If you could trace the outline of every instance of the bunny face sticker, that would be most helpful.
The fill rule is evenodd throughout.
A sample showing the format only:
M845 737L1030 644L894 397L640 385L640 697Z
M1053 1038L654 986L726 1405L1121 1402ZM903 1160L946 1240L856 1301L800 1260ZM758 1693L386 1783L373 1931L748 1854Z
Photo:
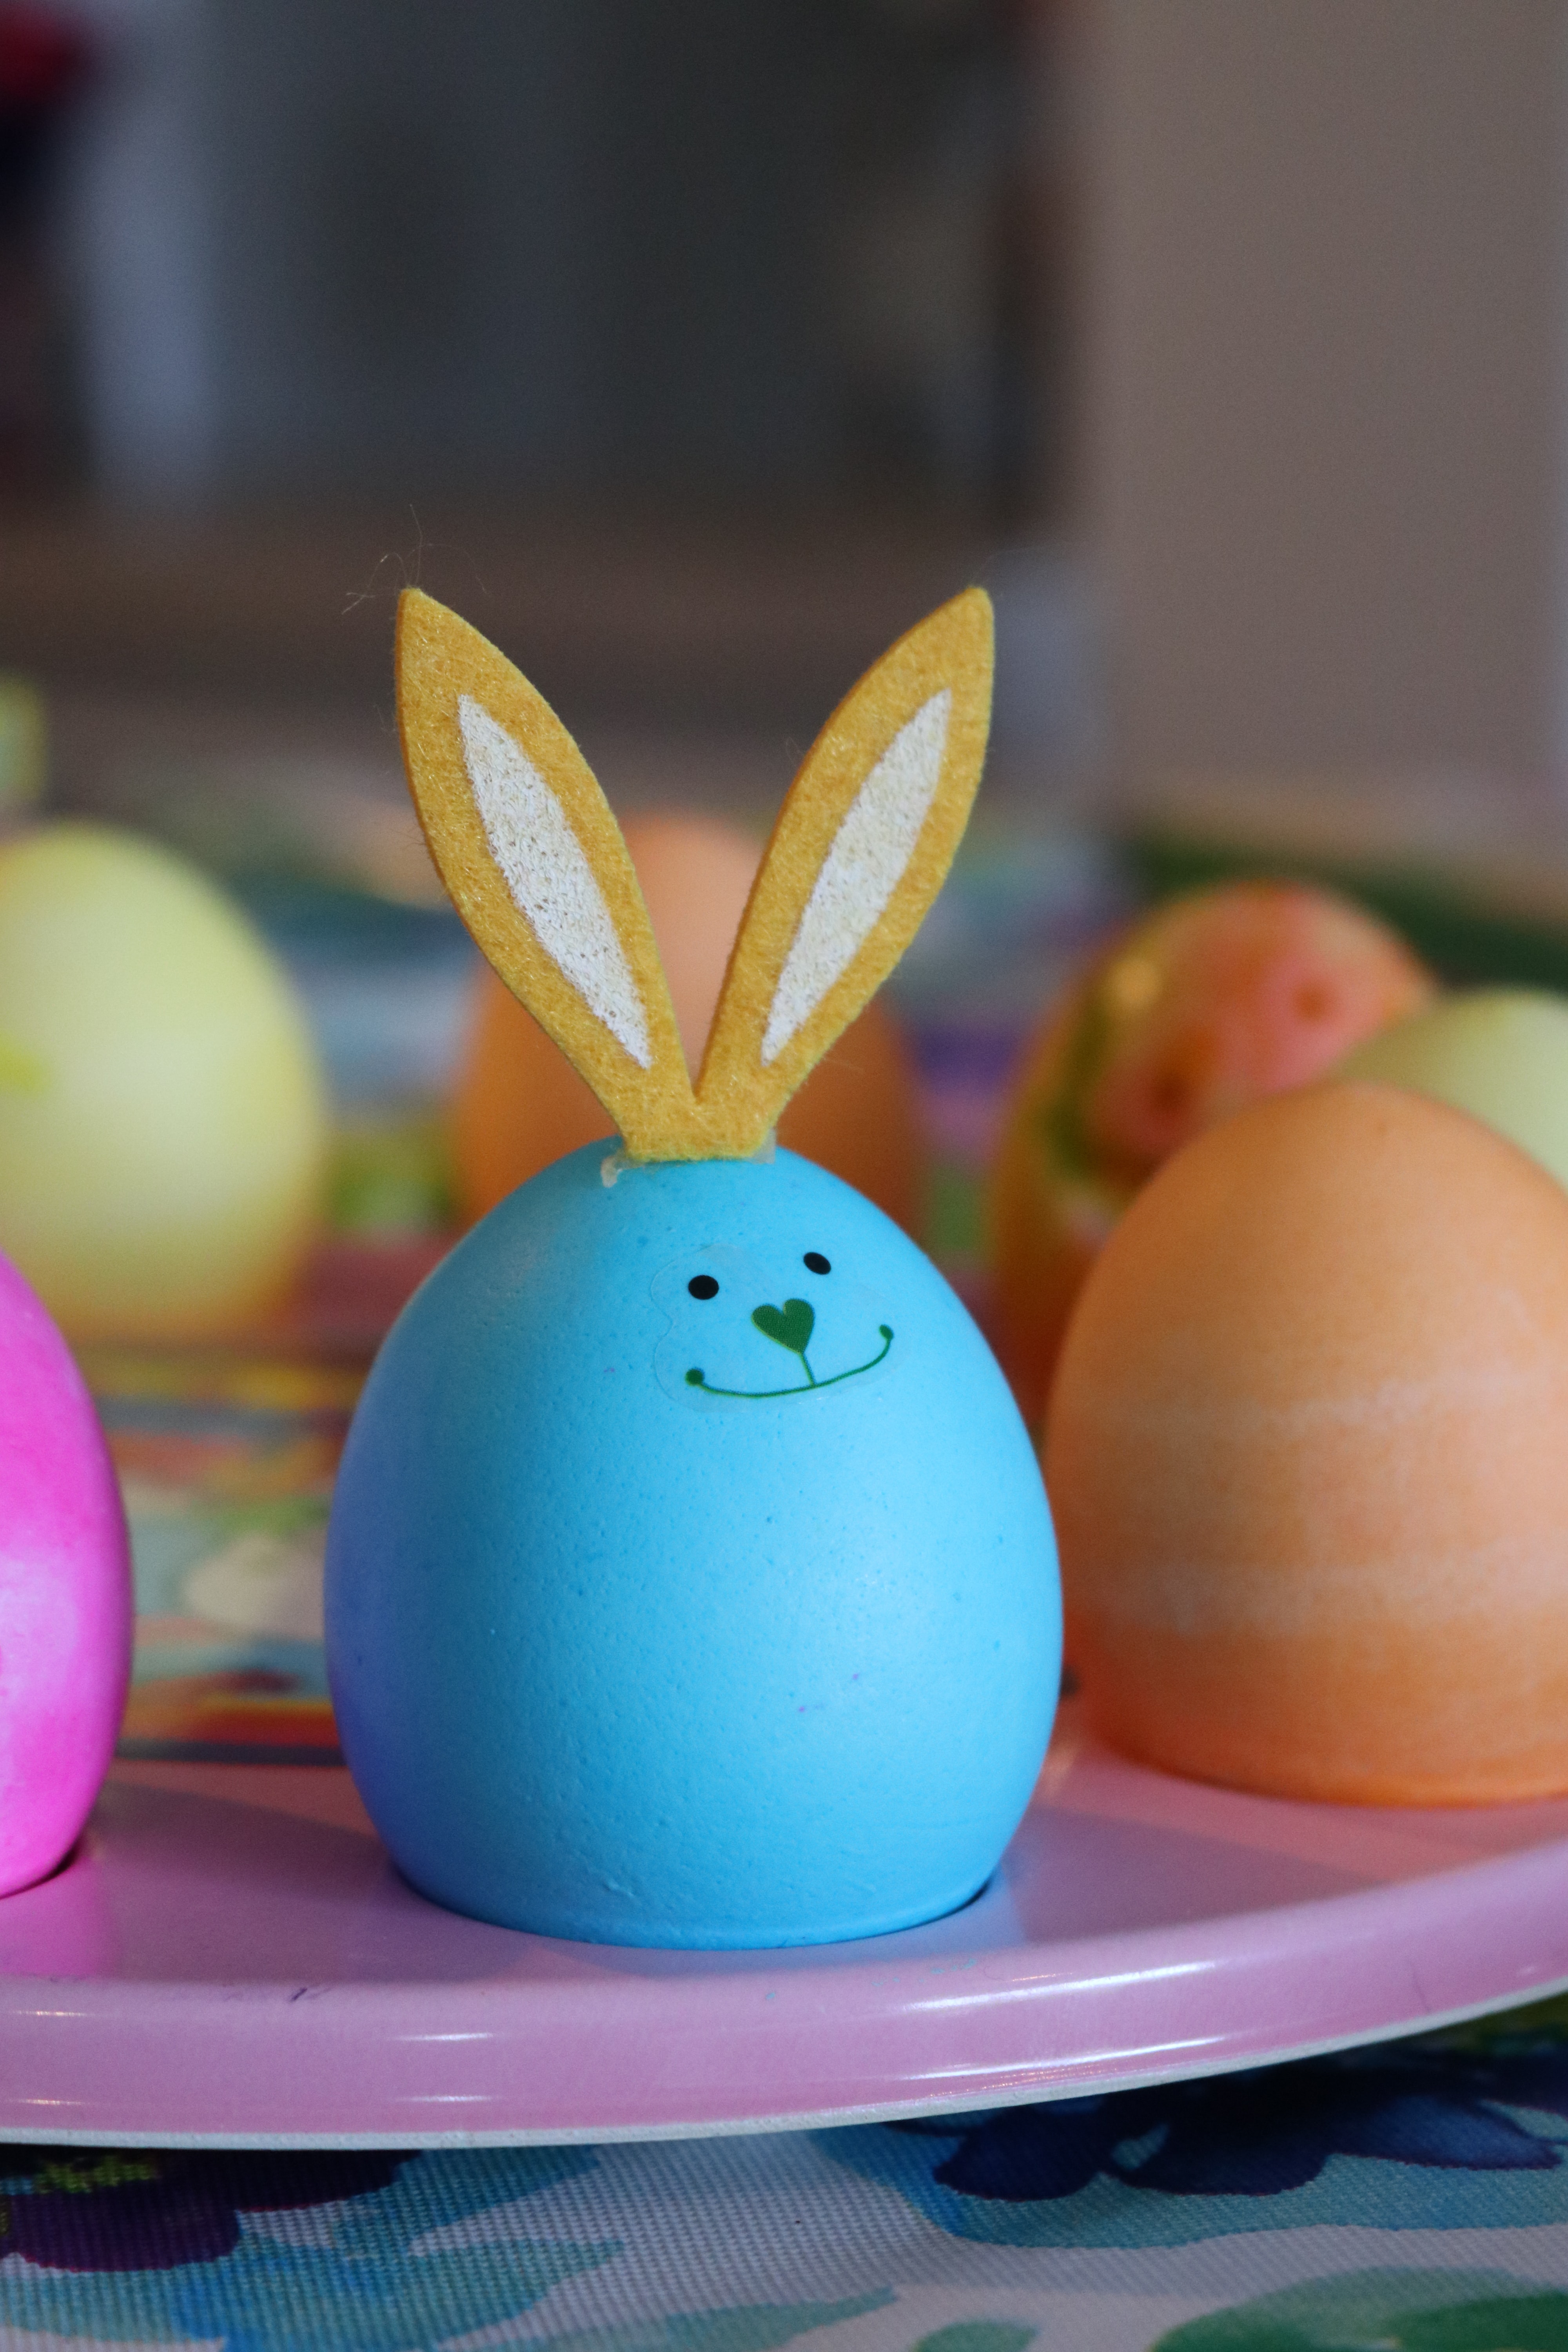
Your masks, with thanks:
M994 1869L1039 1774L1058 1684L1061 1615L1048 1513L1034 1453L994 1360L961 1302L909 1236L847 1185L767 1139L784 1104L894 964L947 872L981 769L990 697L990 606L970 591L900 641L829 719L790 792L752 887L696 1084L689 1076L647 913L615 821L565 729L509 663L457 617L413 592L399 610L398 706L410 782L431 849L453 898L490 961L597 1093L622 1131L624 1152L586 1145L521 1185L471 1230L425 1281L386 1339L357 1409L332 1505L326 1584L328 1666L343 1750L371 1817L405 1875L435 1900L510 1927L608 1943L720 1948L823 1942L900 1929L967 1903Z
M761 1251L716 1243L692 1251L662 1269L652 1285L652 1296L671 1323L653 1359L656 1376L667 1393L704 1412L795 1403L810 1398L826 1399L847 1382L861 1382L889 1368L897 1335L886 1303L869 1285L858 1281L841 1258L820 1249Z

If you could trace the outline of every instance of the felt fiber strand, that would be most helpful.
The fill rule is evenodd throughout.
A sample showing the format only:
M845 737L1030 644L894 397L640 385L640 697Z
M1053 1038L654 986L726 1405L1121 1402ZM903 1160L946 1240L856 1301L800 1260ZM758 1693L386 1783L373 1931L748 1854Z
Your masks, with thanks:
M396 640L398 717L410 789L433 858L465 923L499 974L562 1048L616 1121L634 1159L702 1157L700 1126L651 924L618 828L577 746L546 702L498 650L454 614L416 589L400 599ZM472 705L465 743L464 701Z
M779 817L742 919L697 1086L697 1099L715 1155L743 1157L760 1148L788 1099L895 965L947 877L979 782L988 733L993 662L993 626L989 598L972 588L903 636L844 699L808 753Z

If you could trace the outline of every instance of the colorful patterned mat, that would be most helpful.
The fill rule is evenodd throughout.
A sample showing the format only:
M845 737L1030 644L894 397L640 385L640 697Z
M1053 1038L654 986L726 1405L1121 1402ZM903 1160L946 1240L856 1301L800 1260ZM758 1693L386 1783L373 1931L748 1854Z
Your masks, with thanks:
M364 1369L282 1351L232 1356L100 1354L84 1360L120 1475L133 1540L137 1609L134 1678L120 1748L127 1756L338 1761L322 1640L322 1559L331 1481Z

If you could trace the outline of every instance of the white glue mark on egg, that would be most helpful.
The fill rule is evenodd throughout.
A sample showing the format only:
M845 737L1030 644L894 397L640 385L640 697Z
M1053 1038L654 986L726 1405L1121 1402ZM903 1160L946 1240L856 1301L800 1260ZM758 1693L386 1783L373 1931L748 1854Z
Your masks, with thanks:
M771 1005L762 1051L764 1066L773 1062L849 964L882 914L910 862L941 777L952 698L945 688L931 698L903 727L866 780L841 824L804 909Z
M473 697L462 696L458 706L465 763L489 848L512 899L542 947L592 1012L642 1069L651 1067L652 1055L645 1013L607 902L558 799L513 739Z

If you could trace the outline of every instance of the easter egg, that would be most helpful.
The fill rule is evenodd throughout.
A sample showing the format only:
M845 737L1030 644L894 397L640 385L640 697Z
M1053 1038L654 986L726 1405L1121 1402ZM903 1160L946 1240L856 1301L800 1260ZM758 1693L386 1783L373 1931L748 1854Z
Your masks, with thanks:
M487 966L478 977L464 1059L452 1104L453 1156L459 1201L466 1217L479 1217L555 1158L614 1131L612 1122L589 1088L500 979ZM910 1231L921 1218L924 1160L911 1061L893 1016L873 1002L818 1065L783 1114L779 1132L784 1144L840 1175ZM697 1070L758 861L757 846L731 825L695 814L664 813L629 819L624 832L654 928L689 1067Z
M1300 885L1245 881L1179 898L1158 908L1110 947L1048 1015L1026 1054L1009 1102L988 1201L998 1352L1029 1422L1038 1423L1061 1337L1082 1280L1119 1215L1156 1167L1190 1138L1250 1103L1327 1075L1352 1045L1424 1003L1434 991L1431 977L1387 927L1334 894Z
M0 1895L33 1884L56 1868L79 1835L111 1759L130 1679L132 1605L128 1543L116 1479L90 1399L66 1345L36 1296L11 1265L0 1257Z
M100 826L59 824L20 836L0 852L0 1241L72 1337L195 1338L227 1329L271 1302L292 1279L319 1213L326 1132L323 1085L300 1008L281 969L239 910L189 865L150 843Z
M1061 1356L1049 1413L1045 1470L1059 1534L1072 1653L1096 1727L1111 1743L1152 1764L1241 1787L1325 1801L1425 1805L1522 1801L1568 1790L1568 1192L1512 1145L1452 1108L1378 1084L1309 1088L1251 1108L1194 1141L1154 1177L1121 1219L1085 1284Z
M1568 1000L1542 992L1488 988L1448 995L1358 1046L1339 1067L1342 1076L1379 1079L1415 1089L1472 1114L1527 1151L1568 1186Z
M721 1948L822 1942L894 1930L962 1906L994 1871L1038 1776L1055 1707L1060 1609L1049 1518L1028 1440L994 1360L953 1292L897 1226L837 1179L796 1156L626 1166L595 1144L550 1167L478 1224L425 1282L385 1341L356 1412L335 1494L327 1551L326 1618L330 1681L345 1755L373 1821L404 1874L437 1902L513 1927L605 1943Z

